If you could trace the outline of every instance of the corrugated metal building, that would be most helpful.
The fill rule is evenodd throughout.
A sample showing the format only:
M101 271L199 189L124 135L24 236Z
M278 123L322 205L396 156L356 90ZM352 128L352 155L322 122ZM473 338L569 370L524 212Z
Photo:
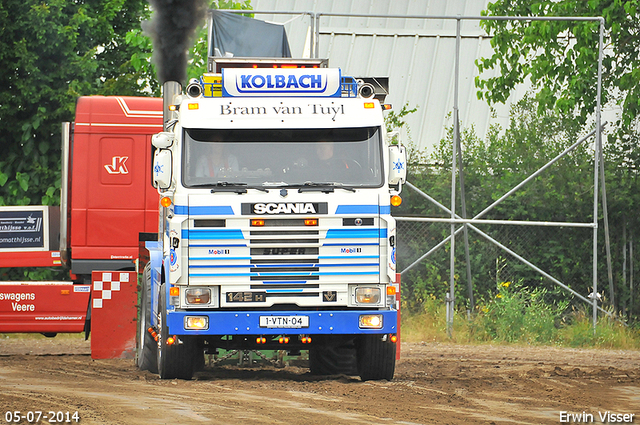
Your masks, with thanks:
M452 112L454 103L456 19L424 19L320 16L319 25L319 38L318 57L329 59L330 66L341 67L344 75L390 77L390 94L387 98L397 112L406 102L411 107L417 106L418 110L406 118L413 143L422 148L432 146L441 139L452 124ZM487 4L487 0L287 0L251 0L255 11L309 12L326 14L421 16L478 16ZM458 99L461 127L474 126L479 137L485 135L491 122L507 123L508 109L504 104L496 107L497 116L492 118L491 108L484 102L477 99L474 80L478 73L474 62L478 57L491 55L490 42L476 20L462 20ZM310 51L311 20L309 15L257 13L255 18L285 24L293 56L308 56Z

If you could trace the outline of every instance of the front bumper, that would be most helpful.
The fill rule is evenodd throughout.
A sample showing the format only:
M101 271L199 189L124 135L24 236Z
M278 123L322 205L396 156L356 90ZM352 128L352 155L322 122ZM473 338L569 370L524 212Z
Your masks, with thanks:
M398 332L397 311L393 310L320 311L190 311L169 311L166 316L170 334L175 335L298 335L343 334L389 334ZM302 327L260 327L260 316L280 317L303 316L308 317L308 326ZM208 317L208 330L185 330L185 320L187 316L197 316ZM378 329L360 329L359 324L360 316L377 314L382 316L382 327Z

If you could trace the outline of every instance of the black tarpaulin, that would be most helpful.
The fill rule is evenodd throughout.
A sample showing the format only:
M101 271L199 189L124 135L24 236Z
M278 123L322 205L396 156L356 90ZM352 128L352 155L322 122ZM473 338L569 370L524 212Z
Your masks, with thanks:
M284 26L238 15L234 13L212 10L211 41L209 56L256 57L291 57L289 45Z

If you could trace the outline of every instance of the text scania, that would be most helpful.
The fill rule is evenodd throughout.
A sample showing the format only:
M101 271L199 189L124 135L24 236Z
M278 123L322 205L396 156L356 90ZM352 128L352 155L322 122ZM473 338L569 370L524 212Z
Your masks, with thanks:
M241 85L241 89L258 89L262 88L275 89L323 89L322 75L312 75L306 74L301 76L276 74L277 75L240 75Z
M254 205L254 214L260 214L316 214L316 209L312 203L260 203Z

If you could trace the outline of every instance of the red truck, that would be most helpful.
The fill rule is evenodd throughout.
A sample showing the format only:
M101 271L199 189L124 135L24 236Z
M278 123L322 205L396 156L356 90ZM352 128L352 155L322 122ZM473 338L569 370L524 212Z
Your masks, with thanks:
M144 240L157 240L159 196L152 184L151 163L153 157L151 135L162 131L163 101L159 98L90 96L78 98L75 123L63 123L61 207L0 207L0 267L68 267L71 281L61 282L0 282L0 333L24 332L50 334L86 331L114 335L110 337L92 338L93 358L131 356L135 353L137 274ZM101 322L111 324L106 327L99 326ZM124 297L116 302L116 297Z

